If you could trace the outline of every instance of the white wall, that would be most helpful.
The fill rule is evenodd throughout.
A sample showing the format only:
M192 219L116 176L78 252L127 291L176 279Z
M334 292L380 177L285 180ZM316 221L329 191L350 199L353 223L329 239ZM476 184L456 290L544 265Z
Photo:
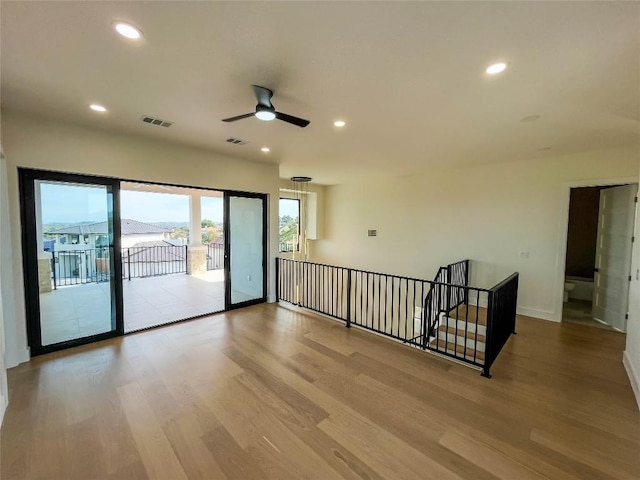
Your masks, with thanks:
M467 258L472 259L472 282L477 286L490 287L514 271L520 272L519 309L520 313L558 321L561 317L564 259L564 247L569 194L569 182L593 179L624 178L636 181L638 172L637 151L622 149L512 163L440 170L423 174L364 183L345 184L326 188L326 239L316 242L314 260L323 262L428 279L432 279L440 265ZM367 229L377 229L377 237L367 237Z
M12 281L16 287L15 302L15 319L6 319L7 365L12 366L28 359L22 274L17 166L107 176L142 181L168 183L217 189L230 189L269 194L269 211L268 224L277 226L269 229L269 299L275 299L274 278L274 261L278 248L278 195L279 181L277 165L251 162L216 154L203 150L166 143L155 140L119 134L27 116L16 112L2 111L2 142L7 160L10 216L14 249Z
M163 233L151 233L149 234L133 234L125 235L121 236L121 247L126 248L131 247L138 243L145 242L160 241L164 241L165 237Z
M0 427L8 402L8 396L7 373L8 363L6 357L5 339L8 328L5 328L5 324L9 323L14 317L14 309L12 301L13 294L13 290L9 274L12 272L11 264L11 239L9 231L8 209L8 197L6 177L6 162L2 150L0 146L0 269L1 273L0 278Z
M633 388L639 408L640 408L640 240L640 213L637 208L636 215L635 234L636 240L633 245L632 268L632 280L630 285L629 300L629 318L627 324L627 328L626 347L623 356L623 361L630 379L631 384Z

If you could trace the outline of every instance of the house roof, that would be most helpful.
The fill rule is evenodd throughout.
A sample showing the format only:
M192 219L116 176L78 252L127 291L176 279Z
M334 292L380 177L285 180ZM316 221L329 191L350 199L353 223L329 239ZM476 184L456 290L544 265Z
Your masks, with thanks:
M162 233L170 233L172 230L168 228L128 219L121 219L121 234L123 235ZM105 235L108 234L108 229L107 222L100 222L92 224L71 226L53 230L48 233L55 234L101 234Z
M153 241L151 242L141 242L137 243L131 247L122 249L122 258L131 262L146 262L155 263L162 262L185 261L187 256L187 247L174 245L166 241Z
M279 164L281 178L306 174L322 185L389 175L404 175L439 167L461 167L535 159L617 147L640 148L638 125L640 118L640 2L463 2L179 2L128 2L2 2L1 32L2 108L57 120L202 148L221 155ZM229 124L220 119L254 111L253 83L273 89L276 110L311 120L307 128L249 118ZM114 19L126 19L141 28L145 38L133 43L117 36L110 27ZM103 99L109 112L104 116L87 111L87 99ZM485 67L498 60L508 63L507 71L493 77L485 75ZM175 122L170 128L156 127L140 121L143 114ZM247 141L242 147L225 141L229 136ZM338 118L348 122L341 131L332 125ZM268 156L259 150L264 145L271 147Z

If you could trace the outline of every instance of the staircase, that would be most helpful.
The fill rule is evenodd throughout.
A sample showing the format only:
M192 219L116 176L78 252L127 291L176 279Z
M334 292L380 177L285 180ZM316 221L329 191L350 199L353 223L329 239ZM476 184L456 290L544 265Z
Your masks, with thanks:
M449 314L441 313L435 326L433 334L428 343L428 348L433 351L461 357L473 363L483 364L486 341L487 309L473 305L467 306L463 304L452 310Z
M489 289L469 285L469 259L440 267L433 281L331 265L278 258L276 264L276 300L287 302L344 321L347 328L354 326L381 334L417 348L440 354L482 369L482 375L490 379L490 369L504 345L515 331L518 281L519 273L514 273Z

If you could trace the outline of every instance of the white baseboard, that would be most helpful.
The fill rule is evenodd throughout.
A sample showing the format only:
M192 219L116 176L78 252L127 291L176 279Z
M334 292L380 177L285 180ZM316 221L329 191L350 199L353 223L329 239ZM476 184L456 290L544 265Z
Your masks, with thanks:
M623 364L627 372L638 406L640 411L640 377L639 372L636 371L633 365L630 360L626 350L623 353Z
M556 322L560 322L555 313L551 311L547 311L525 307L517 307L517 314L530 317L551 321ZM487 306L487 298L480 298L480 306L486 308Z
M517 314L536 318L556 322L560 322L560 320L556 318L555 312L541 310L525 307L517 307Z
M8 403L6 398L2 395L0 395L0 427L1 427Z

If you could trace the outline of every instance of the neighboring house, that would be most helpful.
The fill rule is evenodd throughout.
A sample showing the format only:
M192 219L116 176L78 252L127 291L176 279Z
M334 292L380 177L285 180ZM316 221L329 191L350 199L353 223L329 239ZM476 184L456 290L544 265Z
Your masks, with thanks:
M48 232L49 235L55 236L56 242L55 250L67 250L69 245L87 245L94 247L103 247L108 245L108 226L106 221L92 224L80 225L65 227ZM125 248L133 246L141 242L150 242L167 240L172 230L168 228L155 225L130 219L121 219L121 247Z
M54 255L54 284L84 283L105 280L108 276L108 230L107 221L91 224L70 226L54 230L47 234L55 237L52 250ZM178 247L167 241L171 229L129 219L121 219L121 246L123 250L123 276L127 278L135 276L145 276L163 274L157 272L174 273L185 271L186 251L180 260L176 255L177 252L183 252L186 247ZM51 246L51 242L47 241L45 248Z

